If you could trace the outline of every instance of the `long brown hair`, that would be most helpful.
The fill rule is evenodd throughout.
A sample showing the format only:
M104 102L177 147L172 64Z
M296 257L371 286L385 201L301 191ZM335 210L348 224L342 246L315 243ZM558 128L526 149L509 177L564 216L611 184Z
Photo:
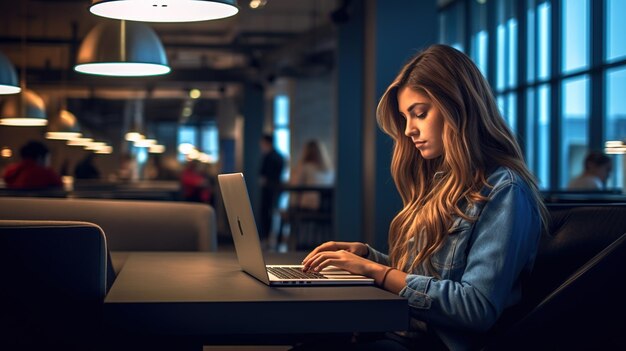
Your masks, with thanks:
M381 98L377 110L377 120L381 129L394 139L394 148L391 165L392 176L403 201L403 208L390 223L389 236L390 258L395 267L411 271L423 264L432 273L431 256L444 245L454 214L470 221L477 219L468 217L460 206L462 202L471 205L488 200L479 192L487 183L488 172L499 166L508 167L517 173L529 186L545 228L548 216L534 178L525 165L521 150L514 136L500 114L489 85L476 66L466 55L451 47L443 45L433 45L417 55L406 64ZM443 139L444 151L441 157L429 160L423 158L410 139L404 134L405 120L399 113L397 95L399 90L406 87L428 96L444 118Z

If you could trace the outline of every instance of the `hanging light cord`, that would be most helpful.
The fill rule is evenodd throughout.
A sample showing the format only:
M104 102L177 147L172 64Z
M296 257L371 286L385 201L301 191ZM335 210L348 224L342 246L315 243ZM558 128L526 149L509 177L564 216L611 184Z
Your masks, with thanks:
M19 98L19 112L22 116L26 116L26 76L27 53L26 52L26 36L28 15L28 5L27 7L28 0L21 1L22 5L22 14L24 17L21 28L21 36L22 58L21 56L22 64L21 71L20 84L22 91Z

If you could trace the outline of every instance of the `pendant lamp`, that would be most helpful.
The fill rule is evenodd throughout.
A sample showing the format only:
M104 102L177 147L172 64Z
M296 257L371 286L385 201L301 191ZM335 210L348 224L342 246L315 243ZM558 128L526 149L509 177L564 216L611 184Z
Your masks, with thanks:
M0 94L15 94L21 91L18 80L17 75L15 68L9 59L5 55L0 52Z
M238 13L239 10L235 0L93 0L90 8L90 12L96 15L116 19L121 19L144 22L189 22L220 19L232 16Z
M164 48L154 30L144 23L120 21L107 21L96 26L87 34L80 47L77 60L77 65L73 68L78 72L97 75L130 77L162 75L170 72Z
M4 103L0 117L0 125L11 126L43 126L47 125L45 106L44 100L38 95L31 90L25 89L18 95L12 96Z
M82 133L80 133L80 127L76 118L73 113L65 109L61 109L58 113L56 120L55 120L49 124L48 131L45 136L47 139L56 140L70 140L78 138L82 136Z

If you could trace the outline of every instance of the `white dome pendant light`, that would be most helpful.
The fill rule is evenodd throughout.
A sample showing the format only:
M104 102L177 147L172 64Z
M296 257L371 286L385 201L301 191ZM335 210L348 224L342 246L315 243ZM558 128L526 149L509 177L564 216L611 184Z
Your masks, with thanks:
M74 69L81 73L109 76L132 77L162 75L170 72L164 47L153 29L144 23L134 22L123 21L109 21L99 24L90 31L81 44L78 55L77 64Z
M219 19L229 17L237 14L239 10L235 0L93 0L90 8L90 12L99 16L117 19L121 19L144 22L189 22L211 20Z

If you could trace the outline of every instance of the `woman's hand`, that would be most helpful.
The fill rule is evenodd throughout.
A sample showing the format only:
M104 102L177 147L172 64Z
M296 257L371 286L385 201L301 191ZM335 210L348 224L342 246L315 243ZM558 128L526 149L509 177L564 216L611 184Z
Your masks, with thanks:
M331 265L348 271L352 273L364 275L370 275L375 263L362 257L368 255L368 249L365 244L357 242L326 242L313 250L302 262L304 271L310 270L319 271L326 267Z
M303 264L312 257L320 252L325 251L335 251L344 250L362 257L366 257L369 253L369 249L365 244L358 242L342 242L330 241L322 244L317 247L306 256L302 264Z

